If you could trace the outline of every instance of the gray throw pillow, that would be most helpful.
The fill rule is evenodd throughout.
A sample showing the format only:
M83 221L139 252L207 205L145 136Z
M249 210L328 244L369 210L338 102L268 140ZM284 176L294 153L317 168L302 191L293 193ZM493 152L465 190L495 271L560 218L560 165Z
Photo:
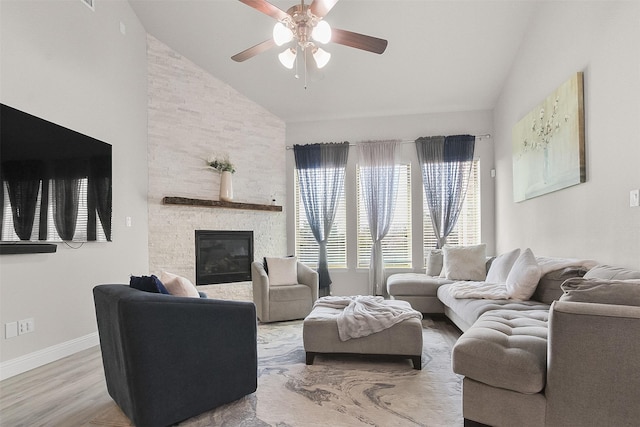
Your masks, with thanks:
M426 275L431 276L439 276L442 270L443 264L443 257L442 250L438 249L434 249L427 252L426 269Z
M564 292L559 301L565 301L595 303L636 306L640 306L640 280L633 279L627 280L613 280L595 279L575 278L565 281L561 286Z

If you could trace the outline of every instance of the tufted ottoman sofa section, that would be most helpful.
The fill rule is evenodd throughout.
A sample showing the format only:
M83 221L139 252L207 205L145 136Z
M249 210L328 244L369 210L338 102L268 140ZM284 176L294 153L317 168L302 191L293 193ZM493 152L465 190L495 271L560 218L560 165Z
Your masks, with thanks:
M481 383L500 388L526 394L540 393L545 387L546 379L547 333L548 312L538 310L524 311L494 310L484 314L463 334L454 347L452 354L452 365L454 372Z

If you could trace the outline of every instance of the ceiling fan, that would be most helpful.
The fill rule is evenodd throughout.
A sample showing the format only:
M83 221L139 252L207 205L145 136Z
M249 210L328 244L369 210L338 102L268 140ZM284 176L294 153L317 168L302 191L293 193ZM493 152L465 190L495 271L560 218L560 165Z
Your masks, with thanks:
M273 32L273 37L243 51L231 57L235 62L242 62L268 50L276 46L280 46L290 43L288 47L278 55L280 62L286 67L292 70L300 49L305 61L305 71L307 58L312 57L317 68L325 67L332 55L321 48L317 45L331 42L379 54L384 52L388 44L387 40L339 29L332 29L324 18L339 0L313 0L311 4L305 5L304 1L289 8L286 12L265 0L239 0L243 3L277 20Z

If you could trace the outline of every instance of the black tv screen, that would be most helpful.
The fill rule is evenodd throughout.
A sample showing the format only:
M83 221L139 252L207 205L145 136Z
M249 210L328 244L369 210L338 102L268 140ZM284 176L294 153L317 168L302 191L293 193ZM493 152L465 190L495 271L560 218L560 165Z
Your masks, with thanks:
M0 177L1 181L0 204L0 232L2 241L74 241L78 242L95 241L111 241L112 205L112 145L0 103Z

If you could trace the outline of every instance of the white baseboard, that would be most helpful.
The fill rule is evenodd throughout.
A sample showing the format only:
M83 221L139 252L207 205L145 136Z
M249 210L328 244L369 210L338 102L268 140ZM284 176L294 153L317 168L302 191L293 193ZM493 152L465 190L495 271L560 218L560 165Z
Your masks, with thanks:
M95 332L90 334L37 351L23 356L0 363L0 381L28 371L71 355L99 344L98 332Z

